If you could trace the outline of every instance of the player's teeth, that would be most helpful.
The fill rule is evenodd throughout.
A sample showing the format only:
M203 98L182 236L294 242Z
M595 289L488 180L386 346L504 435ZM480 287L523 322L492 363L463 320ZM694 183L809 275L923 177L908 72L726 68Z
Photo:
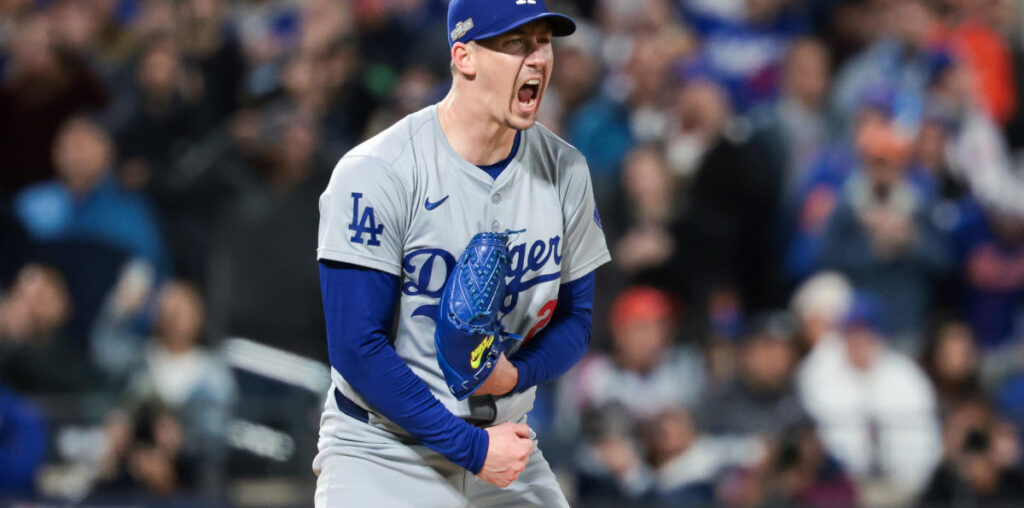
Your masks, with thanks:
M540 84L540 80L538 79L531 79L526 82L527 85L538 85Z

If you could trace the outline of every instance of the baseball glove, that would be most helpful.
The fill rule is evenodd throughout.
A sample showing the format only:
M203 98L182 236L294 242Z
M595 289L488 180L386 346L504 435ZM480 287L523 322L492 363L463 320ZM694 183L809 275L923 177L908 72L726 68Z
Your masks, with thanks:
M501 354L520 342L523 337L505 332L499 318L499 310L506 293L506 276L509 266L508 240L510 235L518 232L507 231L502 233L486 232L475 235L464 250L446 282L439 306L435 338L438 362L451 393L461 400L473 393L489 376Z

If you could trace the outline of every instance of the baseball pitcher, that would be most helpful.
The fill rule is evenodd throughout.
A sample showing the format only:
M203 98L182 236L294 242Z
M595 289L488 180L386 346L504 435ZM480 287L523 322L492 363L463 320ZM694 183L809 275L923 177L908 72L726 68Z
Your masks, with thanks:
M320 201L318 256L333 384L325 404L314 471L318 474L315 506L555 507L568 505L526 422L538 384L563 374L582 357L589 342L595 269L610 259L594 200L587 164L579 152L535 121L553 69L552 37L570 35L576 28L571 18L548 11L543 0L452 0L447 14L453 84L444 100L411 115L342 156Z

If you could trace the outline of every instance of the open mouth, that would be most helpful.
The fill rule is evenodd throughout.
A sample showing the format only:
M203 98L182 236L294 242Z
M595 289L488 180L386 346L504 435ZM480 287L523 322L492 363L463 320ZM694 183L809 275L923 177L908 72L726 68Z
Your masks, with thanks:
M531 79L522 85L518 91L517 96L518 101L524 109L529 109L535 105L539 95L540 79Z

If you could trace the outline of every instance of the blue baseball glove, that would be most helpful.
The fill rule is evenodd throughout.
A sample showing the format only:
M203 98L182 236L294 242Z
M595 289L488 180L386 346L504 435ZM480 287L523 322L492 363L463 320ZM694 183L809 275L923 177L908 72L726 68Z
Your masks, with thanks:
M501 354L521 342L523 337L505 332L498 315L506 293L506 276L509 265L508 241L510 234L518 233L506 231L502 233L486 232L475 235L464 250L446 282L439 306L435 338L438 362L450 390L460 401L474 392L489 376Z

